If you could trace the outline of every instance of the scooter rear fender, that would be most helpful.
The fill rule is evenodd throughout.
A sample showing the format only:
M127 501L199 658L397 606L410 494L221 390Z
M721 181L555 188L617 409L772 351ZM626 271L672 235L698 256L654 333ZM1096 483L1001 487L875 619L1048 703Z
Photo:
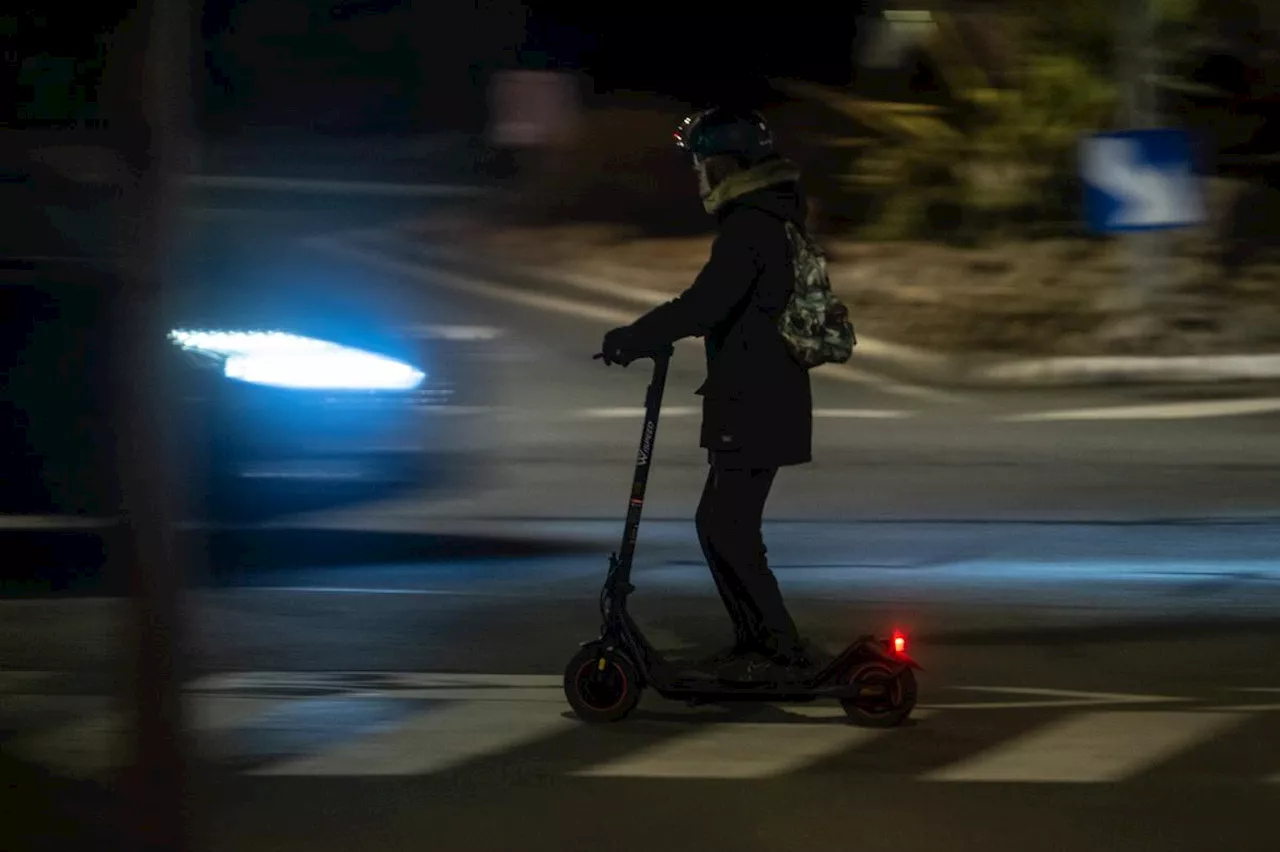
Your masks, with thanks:
M904 666L920 671L924 671L923 667L909 655L905 652L897 652L890 650L888 640L879 640L872 637L864 637L852 645L834 662L855 664L861 660L869 657L894 666Z

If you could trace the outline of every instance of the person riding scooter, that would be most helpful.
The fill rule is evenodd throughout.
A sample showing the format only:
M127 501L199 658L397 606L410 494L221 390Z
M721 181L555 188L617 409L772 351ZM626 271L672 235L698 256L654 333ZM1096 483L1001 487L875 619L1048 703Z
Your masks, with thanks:
M708 451L709 472L695 519L701 547L734 628L735 644L714 660L723 675L742 678L762 669L807 669L819 663L801 639L767 561L762 532L764 506L779 468L811 462L812 402L808 370L790 355L776 324L791 295L795 279L786 221L804 229L807 205L798 185L800 168L776 152L772 134L759 114L714 108L686 118L676 131L677 145L691 156L704 209L717 219L717 233L707 262L689 289L634 321L606 333L601 351L622 363L686 337L702 336L705 341L707 376L696 392L703 397L700 446Z

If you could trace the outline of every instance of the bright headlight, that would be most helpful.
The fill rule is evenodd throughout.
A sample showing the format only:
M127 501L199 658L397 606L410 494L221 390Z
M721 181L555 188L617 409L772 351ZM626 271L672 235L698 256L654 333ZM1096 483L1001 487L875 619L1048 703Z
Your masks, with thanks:
M291 388L322 389L409 390L419 385L425 377L424 373L408 364L383 356L329 342L281 332L249 332L176 330L170 333L170 339L183 348L223 357L224 373L228 378L259 384Z

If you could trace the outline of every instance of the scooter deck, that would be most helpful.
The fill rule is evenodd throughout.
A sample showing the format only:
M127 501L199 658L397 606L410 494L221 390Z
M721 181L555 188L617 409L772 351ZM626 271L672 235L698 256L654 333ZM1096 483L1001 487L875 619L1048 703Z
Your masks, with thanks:
M789 684L765 683L753 684L708 680L697 682L684 682L677 684L652 684L655 691L664 698L679 700L692 700L710 703L737 701L755 701L801 703L822 699L834 700L859 697L861 691L857 685L841 684L826 685L808 688L798 683Z
M832 699L860 698L868 686L849 683L841 676L849 667L862 660L886 657L874 651L874 640L870 637L859 637L840 654L820 668L773 678L766 668L757 679L729 679L701 669L708 663L704 660L675 660L656 653L649 657L652 668L645 674L650 686L662 696L675 699L728 701L739 700L803 702L821 698ZM915 666L914 662L904 655L898 659L885 661Z
M668 660L647 675L648 684L664 697L682 699L748 700L789 701L803 701L823 697L830 698L857 697L858 687L833 679L830 667L781 677L770 677L767 673L753 679L729 679L697 668L701 661L684 663Z

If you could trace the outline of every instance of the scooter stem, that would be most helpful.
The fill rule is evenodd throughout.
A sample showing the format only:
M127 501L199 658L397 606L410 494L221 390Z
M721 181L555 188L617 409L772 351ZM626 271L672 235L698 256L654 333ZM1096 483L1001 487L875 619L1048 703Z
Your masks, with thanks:
M652 377L646 393L644 419L621 547L618 555L619 579L624 586L629 586L629 579L650 468L663 395L673 348L667 347L652 355L654 364Z

